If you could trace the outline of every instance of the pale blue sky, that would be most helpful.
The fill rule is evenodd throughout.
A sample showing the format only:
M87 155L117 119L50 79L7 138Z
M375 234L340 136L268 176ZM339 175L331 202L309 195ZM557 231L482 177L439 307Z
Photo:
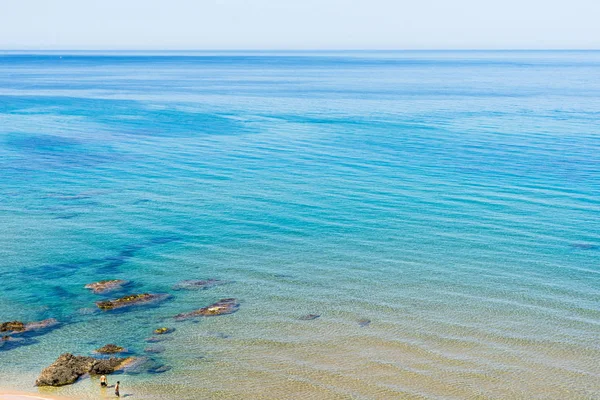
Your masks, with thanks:
M469 49L600 48L600 0L306 0L8 0L0 0L0 49L318 49Z

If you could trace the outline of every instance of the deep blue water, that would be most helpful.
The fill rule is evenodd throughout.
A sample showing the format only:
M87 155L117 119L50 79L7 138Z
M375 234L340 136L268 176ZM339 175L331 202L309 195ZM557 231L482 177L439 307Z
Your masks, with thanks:
M57 318L63 325L23 346L0 346L0 385L28 390L40 370L65 351L86 355L103 344L116 342L141 355L153 328L171 323L170 316L207 305L223 297L237 297L242 305L236 314L180 325L158 359L174 368L159 377L144 373L122 377L132 391L157 398L383 398L596 398L600 387L600 52L569 52L106 53L0 53L0 320ZM130 291L170 292L174 297L161 305L117 313L91 313L99 296L88 292L82 285L108 277L132 280ZM195 292L172 292L171 287L182 279L226 279L230 284ZM88 398L88 379L58 393ZM315 321L297 320L308 312L322 315ZM356 322L366 317L372 322L364 328Z

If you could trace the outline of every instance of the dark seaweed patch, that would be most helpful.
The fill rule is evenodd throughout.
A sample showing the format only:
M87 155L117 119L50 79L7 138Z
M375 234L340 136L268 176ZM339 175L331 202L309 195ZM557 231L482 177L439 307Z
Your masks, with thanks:
M164 236L150 239L150 240L137 244L126 246L116 254L97 259L90 259L67 263L49 264L33 267L27 267L20 270L26 274L38 277L42 276L48 278L55 277L57 278L69 273L73 273L86 268L97 267L102 274L110 273L114 273L130 259L136 255L138 251L157 245L167 244L183 239L178 236Z

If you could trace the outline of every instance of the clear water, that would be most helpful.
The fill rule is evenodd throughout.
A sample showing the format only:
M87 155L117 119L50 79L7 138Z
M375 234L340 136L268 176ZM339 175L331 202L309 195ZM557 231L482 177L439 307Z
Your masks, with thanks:
M600 397L600 52L178 53L75 53L15 54L0 54L0 320L57 318L63 325L26 346L0 350L0 387L31 390L39 371L63 352L86 354L107 343L117 343L141 355L154 328L170 325L177 329L156 359L172 367L166 374L120 374L124 392L145 399L312 399L473 398L584 399ZM131 290L174 294L165 304L116 313L90 313L99 297L82 288L87 283L108 278L133 280ZM171 316L205 306L223 297L238 297L241 309L233 315L176 323ZM171 287L182 279L219 278L233 283L201 291L172 292ZM85 399L98 399L97 380L85 379L74 385L47 392ZM298 320L308 312L322 315L314 321ZM370 326L358 326L363 317L371 320Z

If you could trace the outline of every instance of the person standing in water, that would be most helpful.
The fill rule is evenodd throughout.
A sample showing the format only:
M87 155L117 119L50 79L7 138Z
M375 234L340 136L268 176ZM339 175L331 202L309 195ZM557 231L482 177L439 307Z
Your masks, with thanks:
M120 397L120 381L117 381L115 388L115 395L118 397Z
M107 387L107 379L105 375L102 375L100 378L100 386L103 387Z

